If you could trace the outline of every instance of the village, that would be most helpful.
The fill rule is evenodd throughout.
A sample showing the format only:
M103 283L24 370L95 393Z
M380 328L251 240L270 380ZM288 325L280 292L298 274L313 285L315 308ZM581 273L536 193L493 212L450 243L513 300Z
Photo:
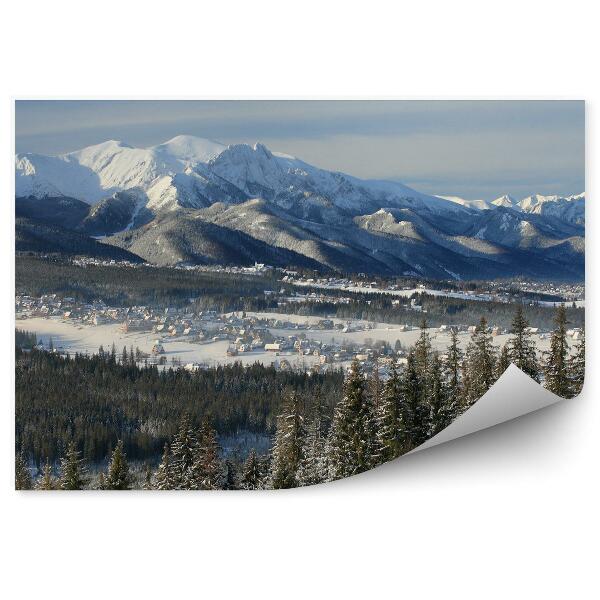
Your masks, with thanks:
M544 306L553 306L562 302L581 308L585 307L585 285L581 283L571 283L547 281L521 280L512 280L508 283L503 281L489 281L480 284L480 289L455 289L456 280L445 285L441 280L434 285L416 280L410 285L400 285L392 281L380 280L372 280L364 273L346 277L320 276L315 272L312 277L293 270L273 267L262 263L256 263L251 266L213 265L192 265L184 264L167 267L176 270L239 275L273 276L282 284L325 290L343 290L354 293L370 294L377 293L403 297L409 297L415 294L426 294L459 299L489 301L507 303L514 301L513 290L518 290L524 295L539 295L553 297L553 300L532 300L532 302ZM139 268L157 266L150 263L134 263L127 261L106 260L90 257L78 257L71 260L74 265L85 267L91 266ZM327 300L322 297L321 301Z
M190 371L238 361L246 365L259 362L281 370L308 370L319 372L334 368L347 368L355 358L367 372L375 370L385 379L393 363L401 369L405 363L407 350L417 339L421 329L413 326L273 313L235 312L220 314L214 311L194 312L191 307L158 309L146 306L112 307L99 300L89 303L79 302L72 298L51 294L38 297L16 295L15 307L17 327L35 333L40 348L64 354L77 352L87 354L103 351L114 351L121 357L122 349L138 363L185 369ZM450 340L450 326L443 325L428 329L434 347L443 353ZM457 330L461 346L466 347L475 327L473 323L453 327ZM547 350L549 333L530 328L540 351ZM508 337L508 330L492 325L489 330L496 344L502 345ZM573 341L581 336L580 329L570 329L568 334Z

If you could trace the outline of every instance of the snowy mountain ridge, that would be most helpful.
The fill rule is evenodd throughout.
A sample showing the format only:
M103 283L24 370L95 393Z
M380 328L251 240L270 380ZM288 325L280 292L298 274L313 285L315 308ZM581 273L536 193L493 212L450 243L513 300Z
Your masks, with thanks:
M71 197L93 204L119 191L136 190L147 196L148 208L158 210L207 206L216 201L238 201L260 196L271 201L276 196L326 198L341 209L360 213L365 207L376 209L390 202L393 206L418 205L435 212L453 211L460 208L440 198L418 192L398 182L359 179L342 173L323 170L287 154L272 152L260 143L226 145L194 136L178 136L164 143L147 148L135 148L122 142L112 140L76 151L56 156L49 156L31 153L16 155L16 197Z
M516 275L580 278L583 271L585 196L532 196L519 202L507 195L490 202L424 194L398 182L360 179L343 173L319 168L287 154L273 152L262 144L225 144L191 136L178 136L154 147L138 148L113 140L54 157L30 153L17 155L15 162L16 209L18 217L35 221L23 235L28 242L24 249L44 246L33 242L33 236L61 225L80 235L102 236L102 240L157 264L259 262L282 265L317 266L339 272L365 272L387 274L418 274L430 277L510 277Z
M18 154L15 161L15 188L17 197L49 197L66 196L94 204L116 192L135 191L146 197L148 209L155 211L203 207L218 201L238 201L258 197L270 200L277 196L300 196L327 199L338 208L357 214L385 207L419 206L436 213L446 213L466 210L486 210L500 206L537 214L548 211L557 217L569 202L584 201L584 194L566 197L534 195L517 202L507 194L491 202L483 200L468 200L454 196L433 196L416 191L398 182L360 179L338 172L326 171L287 154L272 152L261 143L224 145L213 140L186 135L179 135L163 143L146 148L137 148L120 141L111 140L76 151L54 156L30 153ZM561 207L548 209L549 202Z

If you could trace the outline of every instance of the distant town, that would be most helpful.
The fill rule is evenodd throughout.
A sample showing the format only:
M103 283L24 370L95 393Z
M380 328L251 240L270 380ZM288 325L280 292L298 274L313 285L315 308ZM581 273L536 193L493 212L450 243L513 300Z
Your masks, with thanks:
M331 368L348 367L353 359L358 360L365 371L377 369L384 379L393 363L402 368L406 361L407 350L415 341L419 331L417 326L270 313L250 313L243 311L220 313L214 310L194 312L193 308L156 308L148 306L115 307L106 305L103 301L83 302L56 294L46 294L39 297L17 295L15 305L17 327L34 332L38 335L38 348L64 354L76 352L91 354L100 349L133 355L137 363L194 370L238 360L246 364L258 361L281 370L303 369L318 372ZM477 294L426 289L423 285L408 289L398 289L392 286L384 290L375 287L375 282L363 284L362 280L301 278L289 271L281 277L284 283L322 288L324 293L299 291L290 296L284 291L264 290L265 296L276 296L280 306L299 301L349 303L351 298L327 295L325 289L394 293L405 297L421 291L465 295L471 300L483 299ZM465 345L477 326L474 322L451 326L447 324L428 329L433 341L443 350L447 345L451 328L456 330ZM528 331L537 339L540 350L544 350L550 333L531 326ZM507 338L508 330L491 323L488 329L499 345ZM546 286L543 293L577 293L559 286ZM270 267L257 265L244 269L244 273L261 273ZM509 302L505 293L499 292L484 299ZM581 328L572 328L566 334L576 341L581 335ZM421 308L414 296L410 301L411 308L419 313ZM231 273L233 268L226 267L218 269Z

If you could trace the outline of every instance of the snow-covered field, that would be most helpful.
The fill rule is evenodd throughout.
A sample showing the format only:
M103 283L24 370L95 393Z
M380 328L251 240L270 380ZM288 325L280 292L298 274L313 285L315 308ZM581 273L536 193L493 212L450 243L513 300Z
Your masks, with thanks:
M122 351L123 346L138 348L149 354L158 335L147 332L122 332L118 324L107 324L95 326L86 326L66 321L58 317L48 318L37 317L18 321L18 327L34 332L46 346L51 338L55 348L71 352L95 353L101 345L108 351L114 343L118 353ZM226 364L238 361L248 364L258 361L268 365L285 357L292 365L310 367L317 361L318 357L303 356L290 352L282 352L278 355L262 350L243 353L231 358L225 354L230 343L226 340L199 344L183 339L160 338L169 364L172 358L179 359L183 364L196 363L209 365ZM402 331L399 325L376 323L374 328L345 333L331 330L313 330L271 329L275 336L285 336L303 334L308 338L329 343L333 341L339 343L350 342L364 346L367 340L377 341L382 340L394 345L398 339L406 347L413 345L418 338L419 330ZM272 313L248 313L300 323L316 323L320 318ZM445 350L450 340L450 334L434 328L430 331L433 346L440 351ZM548 350L549 339L535 335L535 340L539 351ZM461 345L466 348L471 336L465 332L458 335ZM506 342L508 335L498 335L493 338L495 345L500 346ZM337 322L346 322L339 319L333 319Z
M459 299L487 301L493 300L492 296L488 294L469 294L465 292L447 292L440 290L425 288L399 289L392 290L388 289L374 288L349 285L321 284L304 281L292 281L293 285L304 287L312 287L327 290L342 290L355 293L376 294L388 294L394 296L405 297L409 297L416 293L425 293L432 296L441 296Z
M405 297L409 297L416 293L424 293L431 296L438 296L464 300L479 301L493 301L497 300L493 294L479 294L463 292L455 292L426 288L396 289L395 290L345 285L325 284L311 283L304 281L292 281L291 284L302 287L311 287L326 290L342 290L355 293L374 294L388 294L394 296ZM554 307L561 303L546 301L538 301L538 305L545 306ZM578 300L574 302L576 307L581 308L585 308L585 300ZM570 301L566 304L570 306L573 302Z
M149 332L136 332L122 333L119 324L107 324L95 326L86 326L65 321L59 317L45 318L38 317L18 321L16 326L35 333L46 346L51 338L55 348L73 353L77 352L90 354L96 353L101 345L108 351L114 342L118 354L126 346L129 351L130 346L137 347L144 352L150 353L156 339L158 339L157 334ZM240 361L244 364L250 364L258 361L268 365L284 358L288 360L292 366L311 366L318 360L312 356L299 357L296 353L281 352L277 355L263 350L243 353L231 358L225 354L230 343L226 340L199 344L183 339L160 338L165 351L165 356L169 365L172 358L180 360L183 364L196 363L212 366L218 364L226 364Z

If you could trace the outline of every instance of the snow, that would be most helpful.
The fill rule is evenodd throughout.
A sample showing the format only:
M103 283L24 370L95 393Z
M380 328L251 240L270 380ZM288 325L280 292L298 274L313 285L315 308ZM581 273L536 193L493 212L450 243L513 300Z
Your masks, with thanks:
M491 202L492 205L515 209L516 210L520 210L519 205L515 201L512 196L506 194L497 198Z
M92 354L97 352L101 345L108 351L114 342L118 354L125 347L139 347L143 352L150 353L158 335L152 332L120 332L120 324L112 323L95 326L78 324L66 321L58 317L46 318L35 317L19 322L30 331L35 332L39 340L46 345L51 337L55 349L73 354L76 352ZM263 350L241 353L234 357L227 357L226 352L230 342L226 340L204 343L194 343L185 339L165 338L160 340L164 348L168 367L171 366L171 358L180 359L182 364L196 363L208 366L238 362L249 365L257 361L267 365L285 358L293 366L311 366L318 361L318 357L308 356L300 356L296 353L281 352L278 356ZM286 335L293 333L288 330Z
M488 202L482 199L475 199L471 200L465 199L461 197L455 196L437 196L443 199L466 207L471 208L478 210L488 210L491 208Z
M259 186L278 191L298 190L329 197L340 208L360 210L367 201L398 207L418 205L436 213L453 212L463 210L460 206L443 199L418 192L398 182L375 180L363 180L344 174L320 169L290 155L278 152L273 153L262 144L237 144L226 146L216 141L187 135L179 135L159 145L143 148L135 148L118 140L111 140L73 152L56 156L47 156L36 154L20 154L15 158L16 193L19 197L32 195L39 198L63 195L94 203L115 192L137 188L147 193L152 209L172 208L181 195L186 195L194 207L195 185L202 187L214 176L232 184L252 195L251 190Z
M123 346L137 348L149 354L158 334L150 332L122 332L117 323L94 326L77 324L63 320L59 317L47 318L34 317L26 320L22 325L29 331L35 332L39 339L46 345L51 337L56 350L92 354L97 352L101 344L108 351L114 342L117 353L122 351ZM167 367L171 366L171 358L179 359L182 365L193 363L211 366L241 362L247 366L257 361L267 365L286 359L294 367L309 368L320 359L311 355L300 356L294 352L281 352L277 355L263 350L241 353L233 357L227 357L226 352L230 342L226 340L200 344L177 338L165 338L160 341L164 347ZM334 339L337 343L352 343L364 346L368 338L374 341L385 341L393 346L398 339L406 347L414 345L420 333L420 329L402 330L401 325L382 323L369 323L370 327L359 331L342 332L337 330L302 329L307 339L329 343ZM309 317L271 312L267 313L248 312L247 315L305 324L318 322L322 317ZM450 332L440 332L438 328L429 328L433 348L444 352L450 343ZM541 352L549 349L549 337L532 336ZM270 328L273 335L285 337L294 334L294 330ZM470 334L462 331L458 336L461 347L465 349L471 338ZM493 336L493 344L500 347L509 339L509 334ZM336 323L345 324L345 319L331 319ZM355 324L367 325L366 321L353 320ZM349 366L348 361L337 366Z
M339 172L324 170L284 153L271 151L261 143L225 145L213 140L187 135L179 135L163 143L145 148L137 148L117 140L110 140L59 156L47 156L30 153L17 155L15 162L16 196L34 196L41 199L50 196L68 196L93 204L119 191L136 190L146 202L146 206L154 212L188 208L202 208L217 195L219 201L239 203L241 190L250 198L264 197L263 190L272 192L267 197L294 193L320 206L324 198L338 208L359 215L369 214L384 206L393 209L411 208L442 216L457 216L471 214L473 210L487 210L498 206L542 214L543 207L550 205L554 207L547 213L580 225L584 219L584 194L566 197L533 195L517 203L507 194L490 203L482 199L468 200L455 196L432 196L417 191L397 181L364 180ZM239 189L232 192L231 185Z

